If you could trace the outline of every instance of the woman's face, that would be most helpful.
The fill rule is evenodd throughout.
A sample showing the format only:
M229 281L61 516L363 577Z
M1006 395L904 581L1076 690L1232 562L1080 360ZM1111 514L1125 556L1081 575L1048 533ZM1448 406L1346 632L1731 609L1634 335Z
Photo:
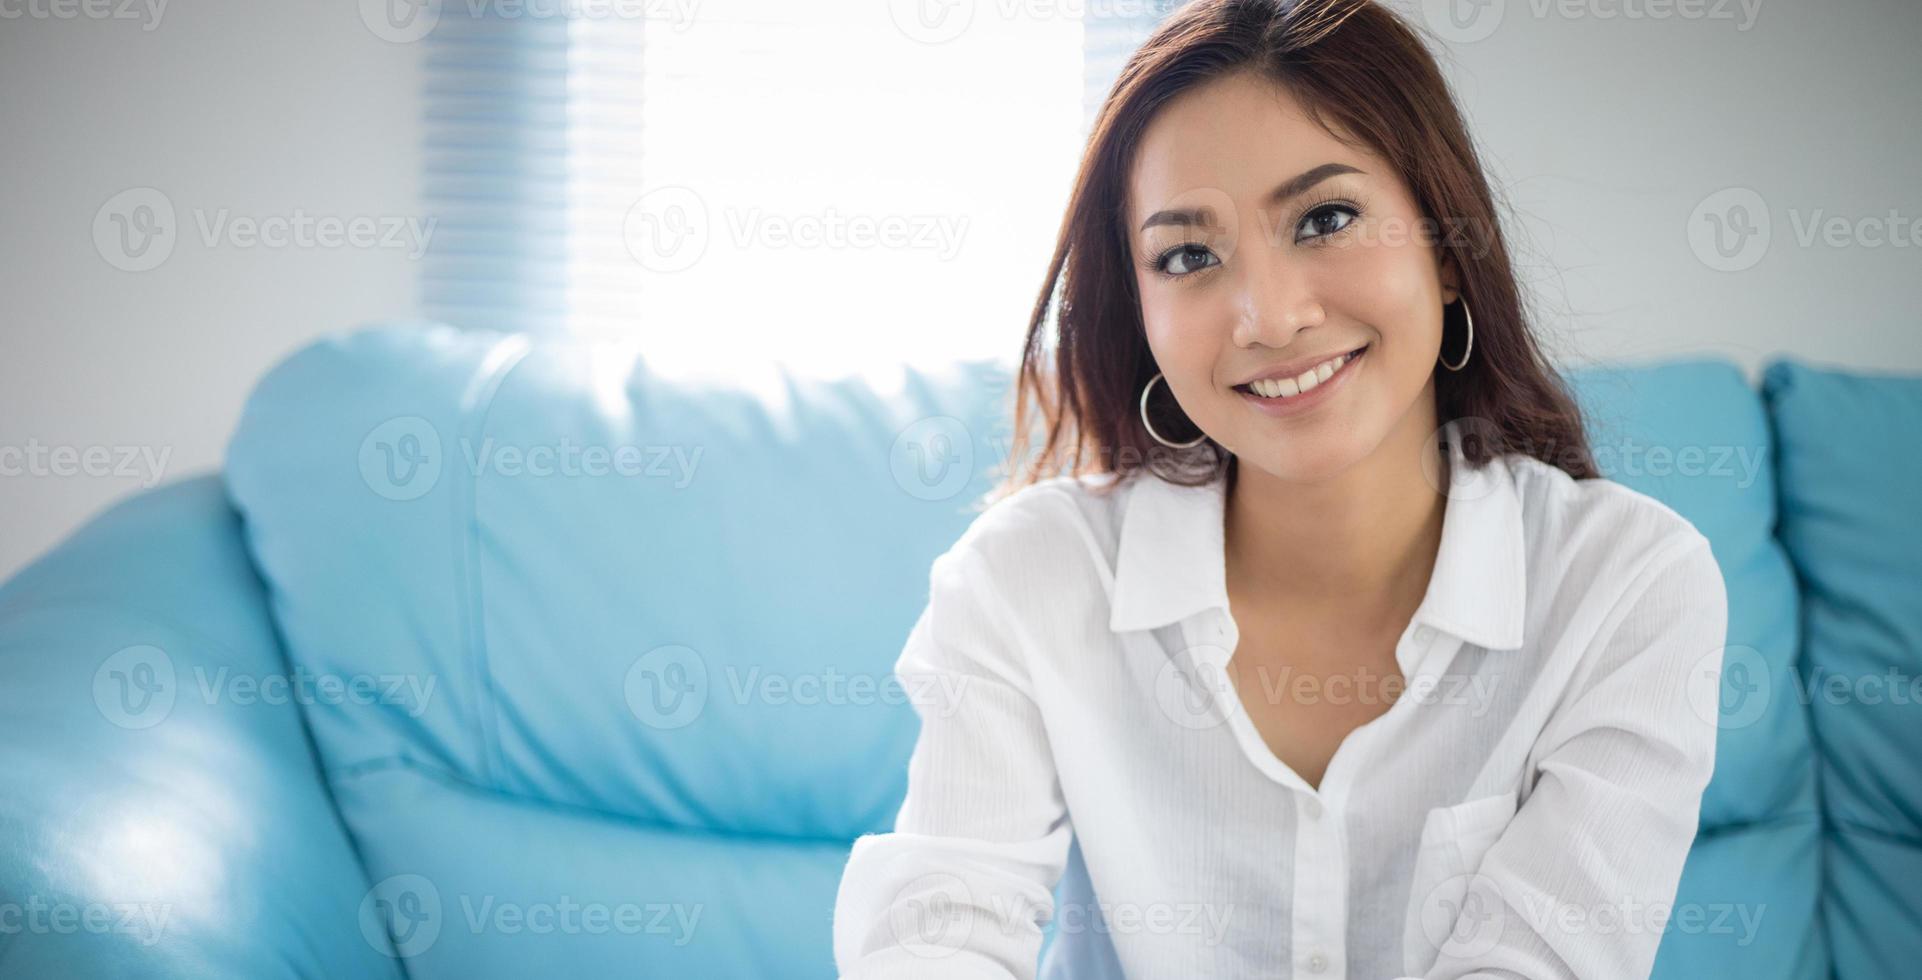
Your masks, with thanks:
M1371 454L1393 432L1425 440L1434 426L1433 377L1440 345L1443 307L1457 298L1458 281L1399 175L1381 158L1343 143L1312 121L1292 94L1245 71L1190 89L1161 109L1143 136L1130 180L1128 221L1147 341L1169 388L1188 417L1242 462L1289 482L1317 482L1336 475ZM1243 383L1282 373L1292 379L1253 388ZM1185 429L1163 435L1186 439Z

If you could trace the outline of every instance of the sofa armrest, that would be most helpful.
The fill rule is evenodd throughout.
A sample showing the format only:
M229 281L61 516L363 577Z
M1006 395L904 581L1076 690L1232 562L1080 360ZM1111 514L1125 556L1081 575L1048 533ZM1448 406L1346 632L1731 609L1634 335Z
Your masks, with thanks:
M208 475L140 495L104 513L0 589L0 976L287 977L399 977L378 917L361 913L370 886L322 779L298 701L319 685L291 684L263 591L218 478Z

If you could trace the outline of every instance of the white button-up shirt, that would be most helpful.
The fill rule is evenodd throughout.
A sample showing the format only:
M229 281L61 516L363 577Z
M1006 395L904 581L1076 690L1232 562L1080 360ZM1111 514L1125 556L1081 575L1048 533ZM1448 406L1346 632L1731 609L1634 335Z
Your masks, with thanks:
M1646 978L1652 966L1713 766L1727 595L1706 538L1663 504L1608 480L1580 480L1519 454L1470 469L1453 443L1442 536L1428 591L1394 649L1402 678L1266 677L1274 699L1378 697L1392 706L1344 738L1316 789L1267 749L1222 666L1238 643L1224 582L1224 479L1187 489L1143 473L1117 486L1110 477L1058 478L1024 489L986 510L932 569L930 598L894 668L906 691L950 693L914 700L922 722L894 832L858 838L841 879L833 923L834 958L844 977L1035 977L1045 921L1055 925L1043 976L1162 978Z

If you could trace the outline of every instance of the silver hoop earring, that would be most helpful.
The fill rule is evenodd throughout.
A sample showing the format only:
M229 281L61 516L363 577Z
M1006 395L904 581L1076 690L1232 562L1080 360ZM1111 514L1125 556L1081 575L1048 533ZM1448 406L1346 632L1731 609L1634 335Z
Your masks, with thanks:
M1457 364L1451 364L1444 358L1438 358L1443 367L1453 372L1458 372L1466 366L1472 351L1474 339L1474 332L1472 316L1465 298L1459 300L1463 309L1466 322L1467 342L1463 356Z
M1149 435L1157 442L1169 448L1183 449L1197 446L1207 438L1205 432L1192 440L1184 443L1171 442L1157 433L1148 418L1147 407L1148 398L1156 381L1163 380L1163 375L1160 371L1144 386L1139 405L1139 414L1144 427Z

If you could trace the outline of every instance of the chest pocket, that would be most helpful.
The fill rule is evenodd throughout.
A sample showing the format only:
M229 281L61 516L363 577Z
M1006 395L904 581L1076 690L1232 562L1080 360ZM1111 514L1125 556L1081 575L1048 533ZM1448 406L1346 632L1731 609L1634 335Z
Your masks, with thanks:
M1517 811L1517 800L1511 791L1430 810L1426 817L1411 878L1412 883L1403 926L1403 969L1410 976L1420 976L1429 971L1443 948L1467 956L1486 951L1499 940L1503 918L1499 910L1481 907L1487 900L1485 896L1469 894L1469 883L1487 850L1498 839Z

